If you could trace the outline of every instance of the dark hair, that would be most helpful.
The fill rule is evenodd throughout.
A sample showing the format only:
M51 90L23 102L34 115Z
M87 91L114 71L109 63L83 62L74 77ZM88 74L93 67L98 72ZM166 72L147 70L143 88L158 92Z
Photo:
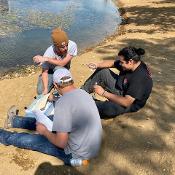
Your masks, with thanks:
M135 61L136 62L140 61L141 58L142 57L140 56L145 54L145 50L141 48L138 48L138 49L134 47L127 47L123 48L123 49L119 51L118 56L123 56L125 61L127 61L127 62L131 59Z

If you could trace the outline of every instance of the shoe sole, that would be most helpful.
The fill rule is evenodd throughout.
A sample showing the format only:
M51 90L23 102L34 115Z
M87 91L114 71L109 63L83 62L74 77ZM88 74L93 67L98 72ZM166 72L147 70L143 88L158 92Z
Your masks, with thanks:
M19 110L17 108L15 105L13 105L8 109L7 114L7 118L5 120L4 124L4 128L7 129L11 127L11 122L13 117L17 115L18 115Z

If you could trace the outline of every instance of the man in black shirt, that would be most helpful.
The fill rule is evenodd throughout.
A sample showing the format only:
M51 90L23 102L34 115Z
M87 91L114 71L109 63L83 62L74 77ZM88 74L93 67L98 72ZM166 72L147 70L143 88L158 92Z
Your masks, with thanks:
M129 112L133 112L137 111L145 105L148 98L149 98L152 88L153 84L150 72L148 68L145 63L141 61L141 55L144 55L145 51L141 48L137 49L134 47L126 47L119 51L118 56L120 60L107 60L100 63L91 63L87 66L92 69L97 69L87 80L81 88L85 90L90 93L94 92L101 96L107 98L107 101L102 101L96 100L96 104L98 108L101 118L107 118L114 117L121 114ZM118 76L108 68L117 68L120 72Z

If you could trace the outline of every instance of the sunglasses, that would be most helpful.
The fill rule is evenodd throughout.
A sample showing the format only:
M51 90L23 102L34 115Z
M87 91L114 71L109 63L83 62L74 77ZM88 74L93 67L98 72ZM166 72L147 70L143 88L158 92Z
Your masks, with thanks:
M54 46L55 51L57 49L64 49L68 47L68 44L66 44L59 46L59 47L55 45Z

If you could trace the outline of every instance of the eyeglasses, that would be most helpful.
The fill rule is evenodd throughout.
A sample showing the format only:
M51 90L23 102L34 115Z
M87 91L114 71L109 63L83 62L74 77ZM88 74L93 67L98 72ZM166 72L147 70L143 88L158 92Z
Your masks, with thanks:
M54 45L54 48L55 50L60 49L64 49L68 47L68 44L64 44L66 45L62 45L58 47L59 46Z
M69 44L64 44L66 45L63 45L58 48L63 49L66 47L67 49L68 45Z

